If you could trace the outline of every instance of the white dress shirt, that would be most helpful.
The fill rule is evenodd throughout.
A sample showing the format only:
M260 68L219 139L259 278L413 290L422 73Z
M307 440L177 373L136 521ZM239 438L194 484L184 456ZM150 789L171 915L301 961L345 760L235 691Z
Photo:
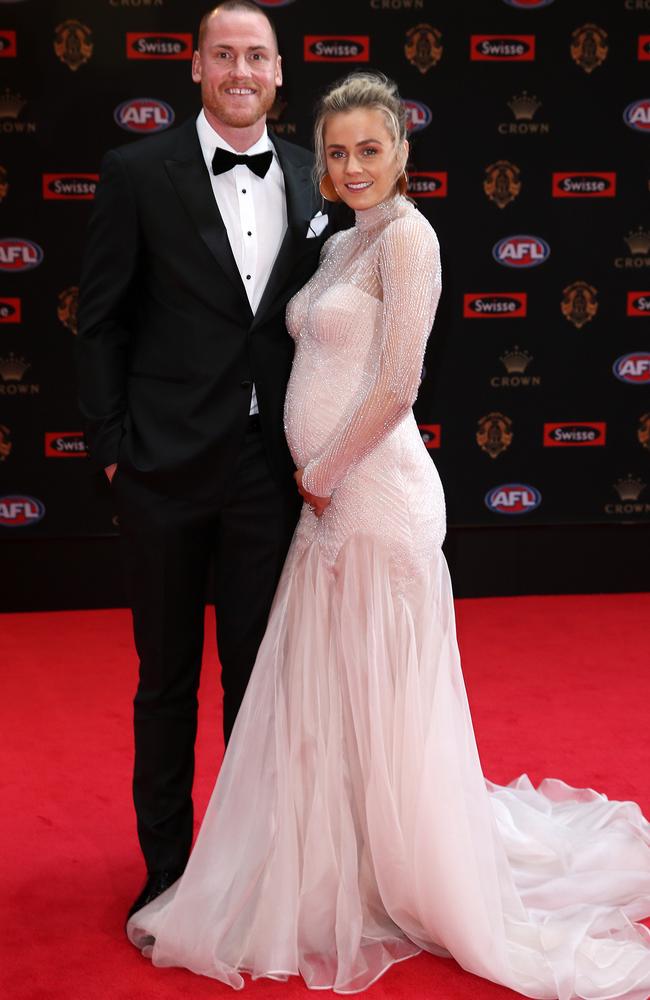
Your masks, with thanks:
M225 226L234 258L243 282L252 312L256 311L269 278L287 228L287 216L284 179L275 150L269 139L266 128L258 141L244 152L249 156L271 149L274 157L265 178L260 178L245 165L238 164L231 170L215 176L212 172L211 164L217 146L234 153L238 153L209 124L202 109L197 118L197 132L217 205ZM250 414L258 413L255 387L253 385Z

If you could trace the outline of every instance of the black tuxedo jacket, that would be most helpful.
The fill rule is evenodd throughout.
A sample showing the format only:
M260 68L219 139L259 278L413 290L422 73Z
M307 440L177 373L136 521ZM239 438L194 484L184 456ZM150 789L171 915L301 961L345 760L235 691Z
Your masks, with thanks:
M86 420L91 457L99 469L116 461L153 488L179 494L220 496L237 456L248 418L252 381L256 388L265 447L275 479L292 487L292 464L283 433L283 403L294 347L285 327L285 304L315 271L321 246L332 230L330 225L318 238L307 238L309 221L322 205L311 181L312 154L299 147L272 136L285 180L288 228L258 310L253 316L214 197L193 119L178 128L109 152L105 157L89 229L81 283L77 359L81 409Z

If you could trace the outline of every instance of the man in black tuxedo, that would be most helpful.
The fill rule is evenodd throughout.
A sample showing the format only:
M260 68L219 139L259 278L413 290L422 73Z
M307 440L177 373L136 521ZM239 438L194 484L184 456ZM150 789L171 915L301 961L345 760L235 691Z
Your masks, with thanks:
M265 13L247 0L226 0L202 19L191 75L201 87L203 109L198 116L176 129L109 152L105 157L86 248L79 311L78 364L81 400L93 461L111 479L119 514L121 543L141 670L135 703L134 802L148 879L131 912L152 899L180 876L189 854L193 831L192 790L206 579L213 559L226 739L231 730L250 675L301 503L283 431L283 403L294 348L283 321L286 303L314 272L322 243L330 232L311 180L312 154L266 133L266 116L282 78L275 31Z

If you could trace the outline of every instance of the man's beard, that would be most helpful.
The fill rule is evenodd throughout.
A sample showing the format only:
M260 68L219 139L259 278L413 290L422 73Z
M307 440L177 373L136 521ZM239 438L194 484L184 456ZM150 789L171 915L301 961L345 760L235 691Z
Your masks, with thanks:
M214 94L210 89L202 93L202 100L204 105L213 116L227 126L238 128L250 127L264 117L274 104L276 95L276 88L273 86L263 91L256 90L256 100L254 106L244 107L238 110L234 110L231 103L226 106L227 98L219 93Z

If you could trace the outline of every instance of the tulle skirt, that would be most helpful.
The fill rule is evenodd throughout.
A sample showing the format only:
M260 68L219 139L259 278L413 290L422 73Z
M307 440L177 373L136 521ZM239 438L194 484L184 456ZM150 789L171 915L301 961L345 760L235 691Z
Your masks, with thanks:
M182 879L129 920L128 936L156 966L179 965L241 989L244 973L281 979L300 973L308 987L351 993L365 989L391 965L425 950L454 958L463 968L530 997L645 1000L650 994L650 931L634 921L650 915L650 826L635 803L610 801L596 792L547 779L535 790L525 774L505 788L486 781L481 770L459 661L451 589L442 552L425 573L406 580L395 572L389 552L373 538L356 535L345 544L333 566L324 561L317 542L292 546L257 661L195 848Z

